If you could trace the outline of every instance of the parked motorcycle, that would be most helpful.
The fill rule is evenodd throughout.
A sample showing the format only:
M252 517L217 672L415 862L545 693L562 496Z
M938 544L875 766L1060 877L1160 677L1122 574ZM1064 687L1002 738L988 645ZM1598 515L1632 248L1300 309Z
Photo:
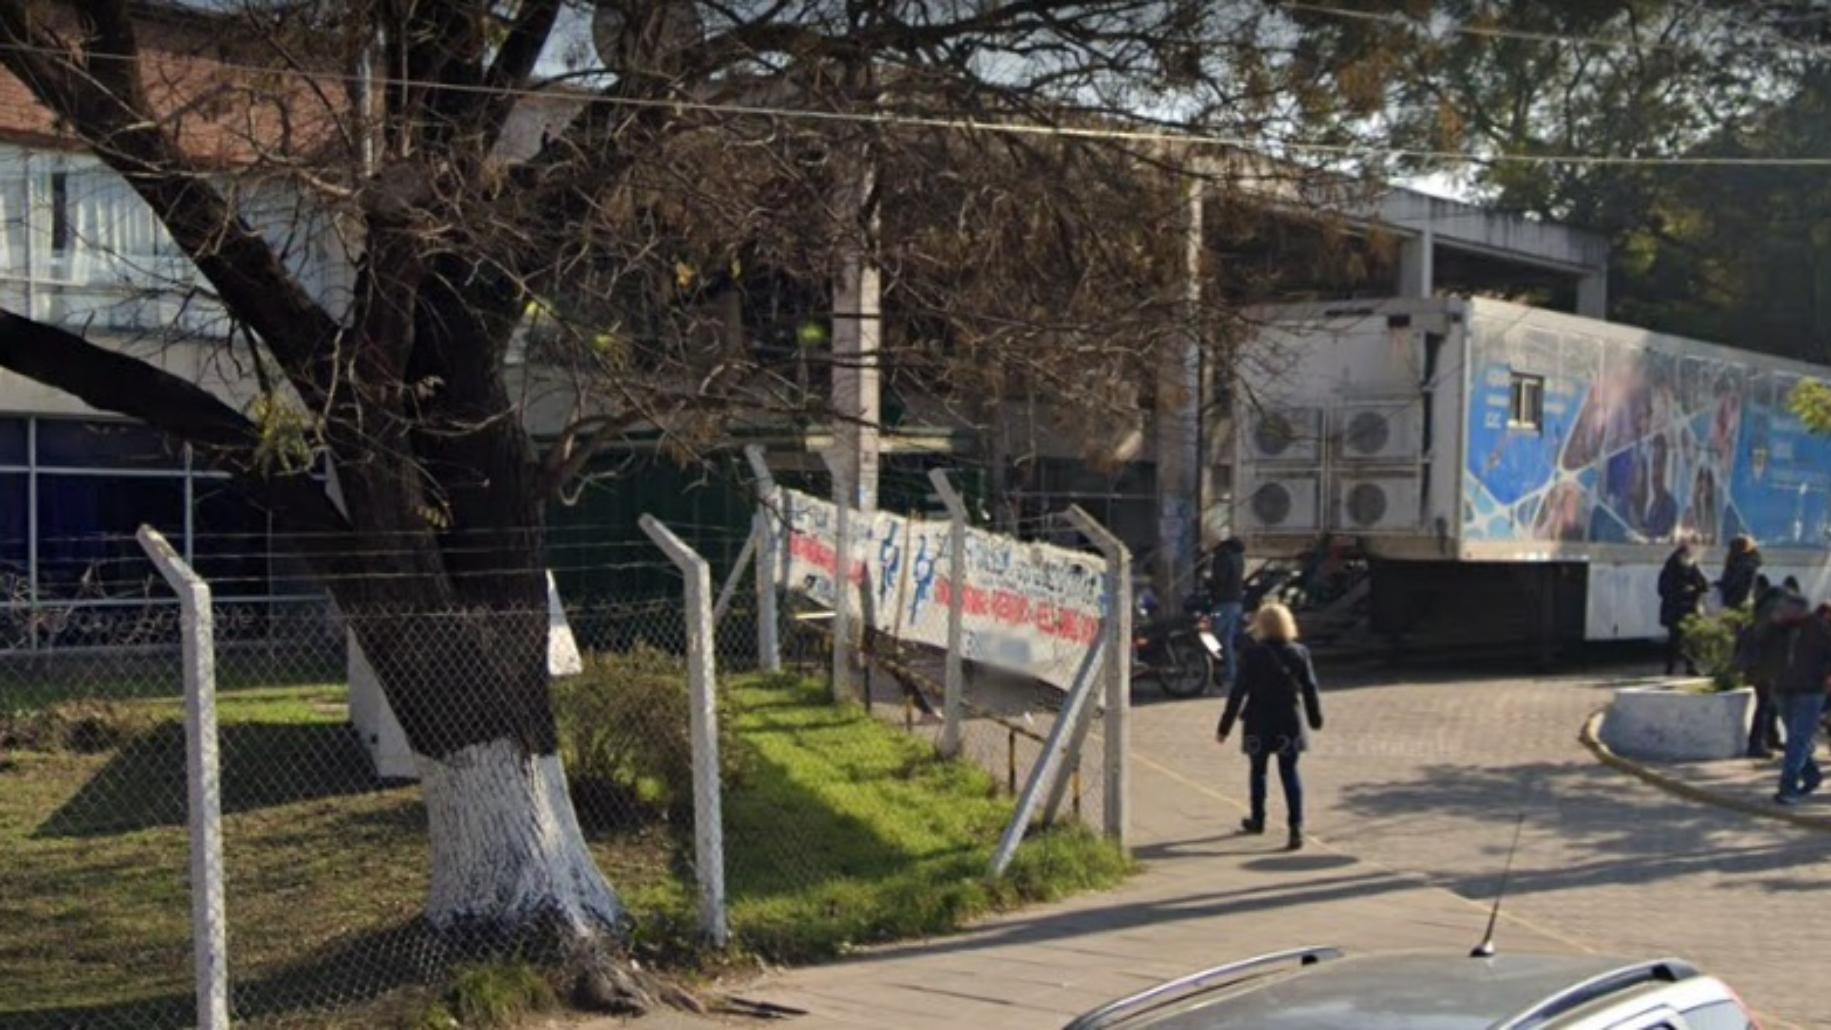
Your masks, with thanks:
M1210 628L1204 599L1197 596L1185 599L1181 614L1159 614L1149 598L1140 598L1134 617L1134 635L1131 680L1134 685L1148 680L1156 682L1165 694L1179 699L1201 696L1213 681L1217 654L1204 644L1202 636Z

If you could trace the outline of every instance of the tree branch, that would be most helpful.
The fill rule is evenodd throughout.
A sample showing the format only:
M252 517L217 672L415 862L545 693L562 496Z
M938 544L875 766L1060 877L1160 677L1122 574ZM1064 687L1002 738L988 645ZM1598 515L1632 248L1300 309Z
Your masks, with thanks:
M102 347L67 331L0 310L0 367L70 394L94 408L135 418L195 447L209 463L270 498L272 510L291 526L316 531L342 531L349 527L321 487L308 473L263 472L256 457L262 440L260 428L202 387L140 360Z
M494 148L512 110L520 98L514 91L524 89L551 34L561 7L561 0L524 0L505 39L484 75L483 83L487 102L481 114L483 139L486 153Z

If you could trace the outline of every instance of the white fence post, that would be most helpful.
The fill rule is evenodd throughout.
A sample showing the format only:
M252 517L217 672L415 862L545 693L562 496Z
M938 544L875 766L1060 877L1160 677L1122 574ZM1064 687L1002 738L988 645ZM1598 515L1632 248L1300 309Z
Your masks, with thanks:
M713 611L713 620L715 625L722 625L725 616L734 597L737 584L742 577L747 565L751 563L757 544L762 521L759 513L753 516L752 527L719 592Z
M1003 835L993 858L990 873L995 877L1003 874L1011 861L1046 790L1052 786L1073 743L1075 727L1079 722L1095 686L1102 678L1091 662L1081 672L1070 690L1036 762L1032 767L1012 818Z
M708 563L653 516L645 514L638 521L643 530L681 570L684 579L690 701L690 732L692 741L696 871L700 893L702 929L715 944L722 946L729 940L725 903L721 792L710 572Z
M929 477L949 513L949 605L944 690L944 724L939 747L941 754L952 757L959 753L961 746L964 682L963 625L965 594L965 545L967 512L962 498L942 469L930 469Z
M821 452L834 481L835 517L835 585L832 660L832 694L835 701L853 697L852 618L850 599L852 555L852 534L850 514L856 497L850 470L843 456L834 449Z
M216 719L212 606L210 588L186 563L159 532L144 524L137 532L138 541L178 597L181 608L182 657L184 670L190 858L190 880L197 1017L199 1030L226 1030L229 1022L226 926L220 805L219 745Z
M757 641L761 670L767 673L781 672L781 656L779 638L779 618L777 605L778 549L776 530L782 519L780 491L766 462L763 447L753 444L745 448L746 457L756 478L759 506L755 521L757 617Z
M1124 543L1079 506L1071 506L1066 513L1074 526L1098 547L1107 560L1110 583L1108 594L1112 607L1105 631L1106 691L1104 729L1104 831L1123 847L1129 847L1129 809L1130 667L1132 635L1132 602L1131 553Z
M1090 703L1082 708L1072 732L1071 742L1065 754L1064 764L1055 777L1043 811L1043 823L1050 826L1056 822L1063 802L1081 764L1084 745L1096 715L1096 707Z

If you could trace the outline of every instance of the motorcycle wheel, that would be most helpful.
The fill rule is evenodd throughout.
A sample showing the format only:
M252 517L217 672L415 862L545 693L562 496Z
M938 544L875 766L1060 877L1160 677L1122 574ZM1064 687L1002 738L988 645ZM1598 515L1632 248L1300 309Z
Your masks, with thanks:
M1166 651L1171 664L1157 677L1164 693L1175 698L1191 698L1201 696L1207 689L1213 678L1213 663L1205 648L1192 636L1178 635L1167 642Z

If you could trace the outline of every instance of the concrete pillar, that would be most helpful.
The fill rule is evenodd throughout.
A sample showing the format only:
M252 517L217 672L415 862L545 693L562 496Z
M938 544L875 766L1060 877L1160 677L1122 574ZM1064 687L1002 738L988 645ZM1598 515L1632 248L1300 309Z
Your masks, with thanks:
M1403 298L1430 298L1434 292L1434 231L1426 224L1417 235L1407 238L1401 242L1398 295Z
M1578 315L1598 319L1607 319L1607 273L1606 268L1580 276L1578 283L1576 310Z
M872 191L871 175L861 174L844 210L859 213L855 224L843 224L834 288L832 403L834 410L835 441L856 493L846 502L859 510L875 510L877 503L881 416L880 355L880 273L875 258L876 216L861 209Z
M1202 464L1200 423L1201 379L1201 338L1203 182L1191 174L1185 183L1184 218L1185 263L1184 268L1185 330L1166 345L1166 358L1159 363L1155 399L1155 458L1157 510L1157 550L1152 579L1161 604L1170 610L1194 587L1199 535L1199 502Z

